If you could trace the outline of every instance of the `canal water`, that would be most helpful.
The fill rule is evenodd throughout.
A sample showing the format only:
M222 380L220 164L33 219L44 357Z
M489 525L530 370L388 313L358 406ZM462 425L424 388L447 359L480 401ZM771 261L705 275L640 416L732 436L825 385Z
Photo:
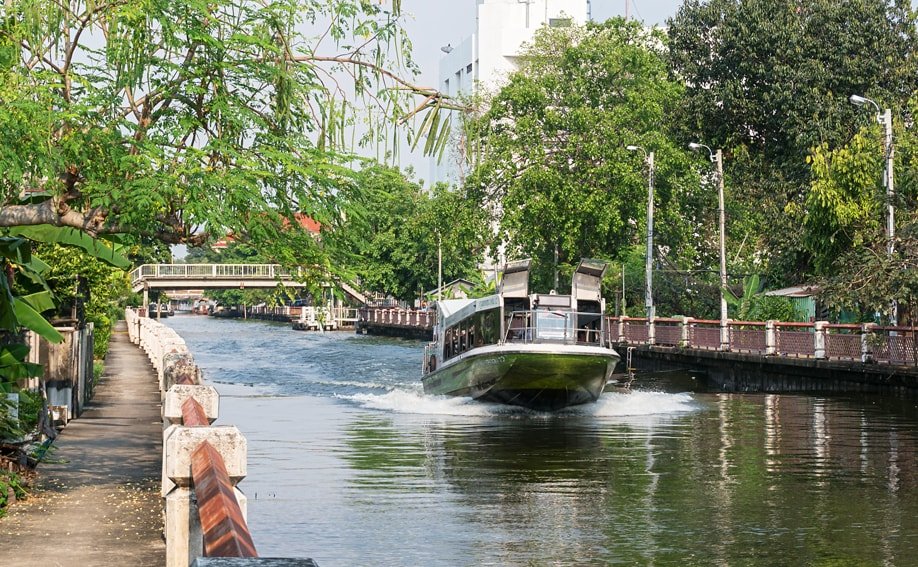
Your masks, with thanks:
M207 378L221 393L220 423L237 425L248 439L248 477L240 485L249 498L248 519L260 555L313 557L321 566L765 565L918 565L918 411L914 400L793 395L724 394L704 391L702 381L683 374L639 378L631 393L607 393L595 404L551 414L423 395L419 382L422 343L343 333L295 332L286 324L180 316L164 320L183 336Z

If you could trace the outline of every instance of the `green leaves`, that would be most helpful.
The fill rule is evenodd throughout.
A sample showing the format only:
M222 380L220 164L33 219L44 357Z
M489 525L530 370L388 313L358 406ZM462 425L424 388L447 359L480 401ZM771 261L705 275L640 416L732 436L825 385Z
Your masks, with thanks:
M37 242L77 247L92 257L97 258L119 268L126 269L132 266L131 261L117 252L113 246L100 239L94 238L84 232L68 227L57 227L49 225L18 226L10 229L10 233Z
M470 194L475 192L484 211L499 211L499 233L491 243L494 251L502 241L506 243L508 257L533 257L533 286L544 290L554 286L554 272L570 273L581 257L621 258L629 246L642 241L646 216L647 178L640 157L624 148L634 143L657 153L657 204L665 219L656 226L660 242L679 249L685 248L686 220L693 211L683 211L673 193L698 184L682 150L665 127L683 89L679 83L670 79L661 47L664 40L661 30L646 31L640 24L618 19L585 27L547 28L539 32L531 49L525 53L524 64L493 99L489 111L468 131L480 133L481 139L468 142L470 146L483 148L480 160L465 183Z

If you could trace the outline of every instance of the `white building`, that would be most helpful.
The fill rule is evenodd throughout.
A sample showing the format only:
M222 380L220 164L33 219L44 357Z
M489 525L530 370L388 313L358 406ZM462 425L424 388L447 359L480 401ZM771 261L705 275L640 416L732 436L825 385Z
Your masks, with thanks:
M518 69L521 49L524 43L531 42L536 30L545 25L553 26L582 25L589 20L590 0L477 0L476 31L457 46L444 46L445 56L440 60L438 87L440 91L453 97L473 94L480 89L490 92L496 92L512 72ZM443 181L454 183L458 180L460 169L454 148L447 148L439 165L435 157L431 159L430 184Z

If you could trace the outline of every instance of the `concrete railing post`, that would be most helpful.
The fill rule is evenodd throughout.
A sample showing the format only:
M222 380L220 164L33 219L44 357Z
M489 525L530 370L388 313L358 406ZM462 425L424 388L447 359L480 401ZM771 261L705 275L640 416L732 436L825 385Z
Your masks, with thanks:
M767 356L771 356L777 354L776 329L776 323L773 319L765 322L765 350L764 354Z
M655 345L655 319L651 317L652 318L648 318L647 325L648 325L647 332L647 345Z
M829 323L825 321L816 321L814 327L814 357L817 359L827 359L826 348L826 327Z
M679 325L680 329L680 339L679 346L682 348L686 348L690 347L691 337L691 326L692 318L688 317L682 317Z
M197 506L193 499L192 466L192 454L205 441L215 448L222 458L234 488L234 493L245 518L246 497L234 486L246 476L247 447L245 438L235 426L196 427L170 426L164 433L164 474L176 485L165 497L166 513L165 524L166 554L166 567L186 567L203 554L203 536Z
M862 326L861 335L861 361L864 363L870 363L875 361L872 345L870 338L876 325L873 323L866 323Z

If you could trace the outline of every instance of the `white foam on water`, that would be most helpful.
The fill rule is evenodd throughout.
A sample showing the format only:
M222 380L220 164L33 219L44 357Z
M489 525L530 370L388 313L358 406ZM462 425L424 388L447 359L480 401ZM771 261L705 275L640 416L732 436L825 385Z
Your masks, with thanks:
M425 396L420 390L410 391L396 389L383 394L366 394L340 395L336 397L354 402L364 408L410 414L463 416L515 416L590 415L598 417L619 417L669 415L697 411L700 407L689 393L671 393L635 391L628 393L604 393L597 402L568 408L556 413L541 413L514 406L476 401L467 397Z
M593 404L587 404L578 408L585 412L598 417L616 417L639 416L668 415L693 412L700 409L700 405L695 401L690 393L670 393L634 390L630 392L608 392L604 394Z
M358 394L336 397L352 401L365 408L403 413L430 415L470 416L483 416L504 415L508 413L524 413L526 409L495 404L478 402L468 397L425 396L421 391L409 391L397 389L383 394Z

